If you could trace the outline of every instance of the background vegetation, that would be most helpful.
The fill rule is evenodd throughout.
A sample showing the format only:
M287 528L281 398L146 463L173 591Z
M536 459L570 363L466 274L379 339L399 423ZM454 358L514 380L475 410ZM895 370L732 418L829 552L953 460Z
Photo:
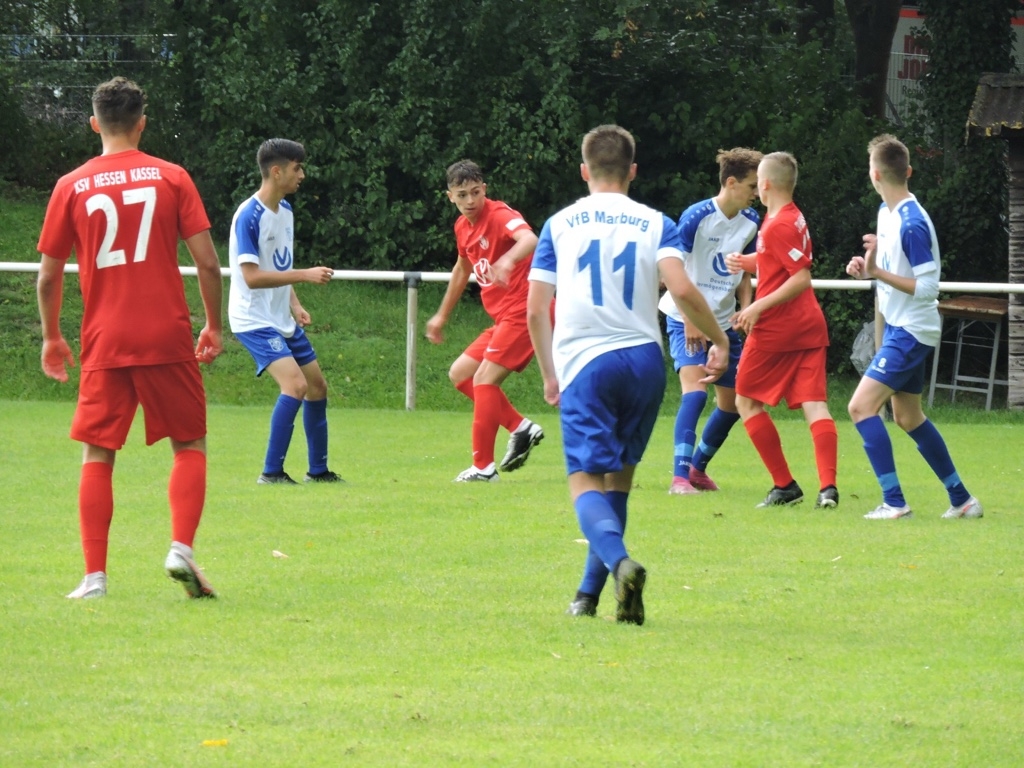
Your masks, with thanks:
M853 72L866 72L864 33L855 42L850 22L898 13L897 0L857 0L831 5L821 0L416 0L400 4L357 0L272 0L266 3L193 0L42 0L37 3L0 3L7 52L0 74L0 174L17 184L48 189L57 177L94 152L96 144L85 123L91 86L115 73L133 76L148 88L151 114L144 148L180 162L195 175L218 232L226 233L232 211L257 183L254 153L260 140L277 134L299 139L310 149L310 175L296 199L300 262L356 269L446 269L451 265L454 211L443 195L443 168L462 156L475 158L489 175L491 194L519 208L538 229L547 216L585 192L577 173L579 136L597 123L618 121L639 139L636 197L673 215L717 189L716 150L738 145L793 151L803 166L796 199L810 221L818 277L837 277L873 222L877 199L866 182L864 145L873 134L894 129L914 148L914 188L933 214L944 250L946 280L1001 279L992 254L1006 253L1005 179L1001 141L963 143L963 127L979 73L1011 69L1010 23L1016 0L921 0L933 54L921 114L907 125L887 126ZM845 352L870 312L869 294L836 292L822 296L834 342L829 366L836 372L849 371Z

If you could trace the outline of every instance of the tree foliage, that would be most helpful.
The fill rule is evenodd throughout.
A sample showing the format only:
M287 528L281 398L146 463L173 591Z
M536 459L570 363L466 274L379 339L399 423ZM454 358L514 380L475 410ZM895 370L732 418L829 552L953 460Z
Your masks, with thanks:
M231 213L259 184L254 154L261 140L278 135L302 141L309 151L308 176L295 200L300 261L356 269L446 269L452 264L454 210L444 195L444 168L466 156L485 168L491 196L507 200L539 228L548 215L586 192L578 172L580 136L594 125L616 121L637 136L639 173L633 194L672 216L718 189L716 151L735 146L792 151L802 166L795 199L807 215L815 245L815 277L836 278L872 224L876 200L866 180L866 141L882 129L850 74L860 57L851 26L838 24L831 0L414 0L401 3L366 0L271 0L258 4L234 0L41 0L35 4L8 3L7 31L61 32L35 51L94 83L118 73L135 76L150 94L145 148L186 165L199 184L219 238L226 237ZM8 177L49 187L57 176L95 150L95 140L85 127L70 128L2 108L17 103L27 78L9 59L0 72L0 118L31 123L10 129L32 145L33 167L0 166ZM833 336L832 368L843 368L852 336L870 315L869 296L860 292L822 293ZM889 6L892 0L847 0L847 9ZM118 34L115 41L81 36L99 31ZM947 54L994 62L973 50ZM926 181L938 175L927 165L918 171ZM955 169L969 155L956 150ZM1011 0L982 0L993 8Z

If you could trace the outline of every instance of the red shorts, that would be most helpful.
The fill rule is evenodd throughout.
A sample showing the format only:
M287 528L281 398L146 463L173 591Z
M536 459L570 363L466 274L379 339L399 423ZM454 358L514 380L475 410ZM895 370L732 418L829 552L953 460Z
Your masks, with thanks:
M525 369L534 355L534 351L524 316L522 322L505 320L486 330L472 343L465 349L464 354L474 360L481 361L486 360L516 372L520 372Z
M138 406L142 404L146 429L146 444L150 445L167 436L182 443L197 440L206 435L206 402L202 378L196 361L178 363L85 371L81 375L78 401L71 428L71 439L116 451L124 446Z
M789 352L765 351L744 347L739 363L736 380L736 394L772 406L785 399L789 409L795 409L807 402L827 402L826 367L827 346Z

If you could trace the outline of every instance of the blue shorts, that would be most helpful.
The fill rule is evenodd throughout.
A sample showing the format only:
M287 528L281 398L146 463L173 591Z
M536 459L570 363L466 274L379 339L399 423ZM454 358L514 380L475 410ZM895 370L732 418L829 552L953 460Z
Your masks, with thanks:
M624 465L637 465L641 459L654 428L666 386L664 361L659 344L652 343L603 353L586 365L561 394L561 420L564 450L568 475L580 472L602 474L620 471Z
M904 392L910 394L919 394L923 392L928 355L936 348L921 343L904 328L886 325L884 331L881 347L876 353L864 375L883 384L897 392Z
M704 365L707 361L707 354L706 349L701 349L692 354L687 353L685 339L685 324L670 317L666 317L666 324L669 341L669 350L674 363L674 369L677 373L682 367ZM737 331L731 328L725 331L729 341L729 363L726 372L717 380L713 383L717 386L735 388L736 373L743 345L742 338Z
M260 376L271 363L285 357L293 357L300 367L315 361L317 357L306 335L301 327L297 326L294 333L289 339L283 336L274 328L262 328L254 331L235 333L236 338L243 344L253 357L257 365L256 375Z

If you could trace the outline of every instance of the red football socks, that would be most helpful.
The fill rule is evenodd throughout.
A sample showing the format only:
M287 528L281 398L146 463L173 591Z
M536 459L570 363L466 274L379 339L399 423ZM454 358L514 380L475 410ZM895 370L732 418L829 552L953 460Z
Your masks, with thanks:
M207 458L204 452L189 449L180 451L175 455L168 486L168 494L171 513L172 540L191 547L200 521L205 501L207 468Z
M81 541L87 574L106 570L109 530L113 513L112 465L101 462L89 462L82 465L80 477L79 496L79 517Z
M780 488L788 486L794 479L790 471L782 449L780 436L769 414L764 411L744 421L744 426L754 446L772 477L773 485Z
M819 476L820 489L836 485L837 469L838 436L834 420L830 418L816 420L810 426L810 431L813 439L815 458Z

